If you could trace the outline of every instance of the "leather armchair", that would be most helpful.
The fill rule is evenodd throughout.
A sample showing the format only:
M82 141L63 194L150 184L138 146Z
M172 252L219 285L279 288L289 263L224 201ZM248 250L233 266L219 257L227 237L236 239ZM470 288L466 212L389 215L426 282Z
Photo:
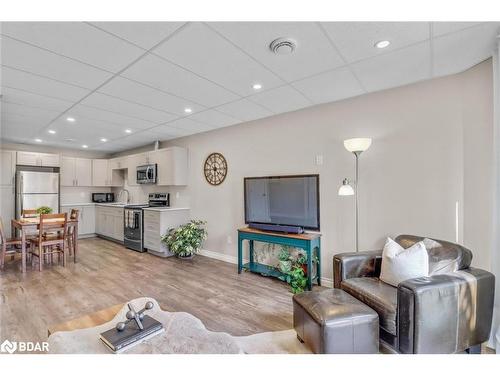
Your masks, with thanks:
M399 284L397 288L382 282L379 278L383 251L375 251L337 254L333 257L334 288L341 288L377 311L380 319L380 339L393 350L402 353L434 353L479 352L481 344L488 340L492 321L495 281L494 275L486 271L470 267L473 253L457 244L436 240L443 246L430 251L430 268L436 271L429 276L407 280ZM395 238L402 246L406 247L424 238L406 235ZM444 261L446 266L442 267Z

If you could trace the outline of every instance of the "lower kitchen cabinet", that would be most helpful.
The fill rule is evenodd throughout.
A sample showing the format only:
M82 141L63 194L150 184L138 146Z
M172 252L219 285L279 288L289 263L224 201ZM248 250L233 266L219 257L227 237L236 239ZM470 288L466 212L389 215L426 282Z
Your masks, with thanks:
M72 209L76 209L79 211L78 224L78 233L79 237L87 237L96 233L96 222L95 205L75 205L71 206L61 206L61 212L66 212L68 215L68 219Z
M151 208L149 209L144 209L144 246L151 254L162 256L170 256L171 254L161 241L161 237L168 232L169 228L175 228L190 221L190 212L188 208L155 209Z
M13 186L0 186L0 216L2 220L6 237L12 237L11 230L11 221L15 216L15 212L14 208L15 202L15 195Z
M124 211L123 207L113 207L101 205L95 205L95 230L96 234L121 242L125 241L124 240Z

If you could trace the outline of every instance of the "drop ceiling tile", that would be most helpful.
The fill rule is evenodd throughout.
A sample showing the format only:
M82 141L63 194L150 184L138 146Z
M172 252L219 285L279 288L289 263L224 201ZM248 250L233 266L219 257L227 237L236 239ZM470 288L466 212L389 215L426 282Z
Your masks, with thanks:
M475 26L481 24L478 22L433 22L433 33L434 37L439 36L450 33L459 31L470 27Z
M20 104L12 103L7 103L2 100L2 113L9 114L15 114L31 118L41 123L49 121L57 117L61 112L44 108L33 107Z
M201 122L215 128L228 126L236 124L242 121L234 118L212 109L211 109L191 115L189 118L199 122Z
M112 72L116 72L123 68L145 52L143 50L133 45L83 22L4 22L2 30L2 34L49 50L60 54Z
M204 109L204 107L173 95L168 94L122 77L115 77L114 79L98 90L99 92L140 104L181 116L186 115L184 111L185 108L191 108L193 112L196 112Z
M352 62L374 56L383 54L395 49L403 47L429 39L429 23L425 22L323 22L321 24L342 55L348 62ZM382 49L374 47L375 43L382 40L389 40L391 43L389 47Z
M492 56L495 46L495 40L499 30L500 23L485 23L478 26L467 29L440 37L434 39L433 45L434 65L434 74L437 76L451 74L463 71L480 62Z
M62 100L31 93L21 90L6 87L2 87L2 95L3 93L2 101L9 103L13 103L18 104L45 109L61 112L65 110L70 107L74 103Z
M209 130L213 128L214 127L209 126L209 125L192 120L189 118L180 118L182 119L175 120L166 124L165 125L171 128L175 128L187 131L194 131L199 132Z
M343 60L331 45L328 39L316 23L310 22L218 22L209 24L234 43L238 45L249 54L287 81L297 80L317 73L335 68L344 64ZM270 42L281 37L288 37L296 41L297 47L293 53L289 55L274 54L270 49Z
M256 104L246 99L241 99L241 100L223 105L216 108L217 110L230 116L239 119L243 121L250 121L269 116L271 116L273 113L259 105Z
M253 93L252 84L258 82L268 88L279 86L283 83L277 76L265 68L215 32L201 23L191 23L186 27L156 49L154 53L164 57L169 60L188 69L241 95L248 95Z
M122 73L123 76L159 89L165 92L171 93L208 107L217 106L235 100L240 97L227 90L211 82L154 55L148 55Z
M37 94L64 100L73 101L78 101L91 91L76 86L70 85L22 71L1 66L2 86L23 90Z
M271 110L275 113L281 113L293 111L312 105L302 94L289 85L265 91L250 97L248 99L261 105Z
M182 22L90 22L94 25L130 42L135 44L145 49L149 49L170 35L182 25Z
M387 54L382 55L351 65L354 72L368 92L378 90L399 86L418 81L430 78L430 49L429 42L425 42Z
M125 116L121 114L107 111L92 107L88 107L83 105L77 105L66 114L73 117L77 119L81 116L89 119L93 119L110 123L118 125L131 129L146 129L155 126L155 123L149 121L138 119L134 117Z
M109 140L125 136L124 127L117 125L85 118L79 118L77 123L68 123L62 119L58 120L52 124L51 128L57 131L56 136L60 139L74 139L74 143L83 144L98 143L101 138L106 138Z
M340 68L335 70L317 75L292 83L293 86L300 91L315 104L331 102L362 94L364 91L352 73L348 68Z
M142 133L151 135L157 137L154 139L162 140L171 139L186 136L195 133L193 130L183 129L171 127L167 125L161 125L156 127Z
M97 108L105 110L148 121L158 124L170 121L176 118L175 115L160 111L141 105L118 99L114 97L96 92L92 94L81 102L83 105Z
M111 74L101 70L65 57L19 42L7 37L2 37L2 64L8 67L14 68L37 74L45 77L76 85L84 88L93 89L111 77Z

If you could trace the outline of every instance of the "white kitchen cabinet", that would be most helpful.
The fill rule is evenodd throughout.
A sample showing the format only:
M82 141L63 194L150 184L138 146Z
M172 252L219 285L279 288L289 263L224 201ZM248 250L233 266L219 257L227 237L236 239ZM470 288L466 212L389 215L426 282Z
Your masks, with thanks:
M65 157L61 157L61 186L92 186L92 159L77 158Z
M157 178L157 185L164 186L187 185L188 173L188 158L186 149L179 147L169 147L171 148L160 149L155 151L149 152L149 163L156 164L158 173Z
M110 186L107 184L108 180L108 159L92 159L92 186Z
M138 154L130 155L126 158L127 178L128 186L137 186L137 178L136 173L137 167L148 164L148 153L142 153Z
M0 181L0 186L11 186L15 185L15 174L16 156L16 152L14 151L1 150L0 153L1 162Z
M115 158L108 160L107 172L108 176L108 186L119 187L124 185L124 173L123 169L126 168L126 163L124 158Z
M60 211L68 213L68 218L70 214L72 209L76 209L79 211L78 224L78 233L79 237L87 237L96 233L96 222L95 205L76 205L72 206L63 206Z
M5 233L7 237L11 237L11 221L15 216L14 208L15 200L14 186L0 186L0 216L2 220L4 227Z
M99 235L121 242L123 242L124 238L124 221L123 217L124 213L124 209L121 207L115 207L99 205L95 205L95 214L96 220L95 225L95 232Z
M38 153L34 152L18 151L17 154L17 165L35 166L58 167L60 166L60 155L58 154Z
M190 212L188 208L170 208L168 209L144 209L144 246L151 254L162 256L168 256L172 255L161 241L161 237L167 233L170 228L175 228L183 224L186 224L190 219Z

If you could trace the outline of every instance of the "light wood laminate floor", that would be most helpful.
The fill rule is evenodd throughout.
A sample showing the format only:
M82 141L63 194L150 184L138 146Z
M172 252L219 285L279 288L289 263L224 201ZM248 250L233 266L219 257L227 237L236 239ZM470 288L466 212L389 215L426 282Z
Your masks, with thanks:
M44 341L47 336L47 327L91 313L142 296L154 297L167 311L183 311L193 314L204 322L208 329L215 331L224 331L234 335L245 335L267 331L283 330L292 328L292 296L287 285L278 280L249 273L238 275L236 265L197 255L193 260L184 261L174 258L159 258L146 253L139 253L129 250L118 244L98 238L80 240L78 263L74 264L71 257L64 268L57 264L46 266L42 272L29 266L26 274L20 273L20 255L13 262L7 257L5 268L0 274L0 342L6 339L17 341Z

